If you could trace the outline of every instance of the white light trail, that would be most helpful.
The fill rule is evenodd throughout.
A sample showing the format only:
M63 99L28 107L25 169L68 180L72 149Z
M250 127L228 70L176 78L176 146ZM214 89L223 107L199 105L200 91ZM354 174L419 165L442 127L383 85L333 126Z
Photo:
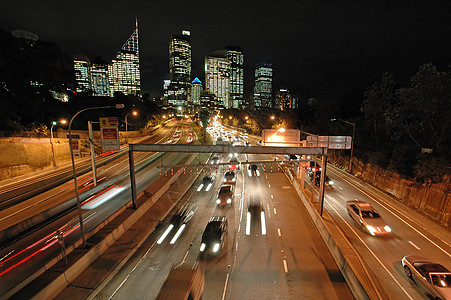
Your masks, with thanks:
M174 226L171 223L169 226L157 242L157 244L161 244L163 241L167 236Z
M182 224L181 226L176 233L170 242L170 244L174 244L181 234L186 226L186 224Z

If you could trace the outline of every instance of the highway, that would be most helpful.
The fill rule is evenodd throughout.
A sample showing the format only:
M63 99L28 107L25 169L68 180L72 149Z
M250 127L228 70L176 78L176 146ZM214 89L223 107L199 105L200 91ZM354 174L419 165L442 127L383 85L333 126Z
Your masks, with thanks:
M60 252L60 247L56 238L56 231L61 229L67 247L80 240L80 234L77 211L74 209L76 201L74 192L73 179L52 189L0 211L2 239L2 245L0 255L0 295L18 284L31 279L45 269L44 266L52 261ZM93 185L92 173L81 174L78 179L83 217L85 225L85 232L90 232L131 199L129 184L128 158L126 154L98 169L98 178L100 183L95 189ZM160 154L146 153L136 153L135 157L137 176L137 188L139 192L160 177L157 167L161 162ZM188 131L185 127L185 134L178 134L174 140L175 131L189 125L175 121L159 130L157 134L151 137L148 142L159 143L168 142L180 142L188 139ZM165 162L171 162L175 165L183 156L170 154L164 157ZM20 184L18 189L22 189L25 185ZM54 176L59 176L60 171ZM32 185L34 180L29 180Z
M215 202L217 194L223 180L223 169L217 174L211 191L197 191L202 175L197 180L179 204L116 275L98 293L96 297L122 299L131 294L141 299L151 299L155 298L171 267L181 263L191 264L198 262L205 272L206 280L204 299L248 299L255 296L264 299L295 299L304 298L327 299L353 299L352 294L286 175L279 171L280 164L274 163L259 164L260 177L251 177L243 168L238 172L233 206L219 209ZM422 255L451 269L451 236L450 232L421 216L387 194L329 164L326 173L334 182L334 186L326 188L324 209L333 219L344 235L361 257L383 299L429 299L405 274L400 261L403 256L411 254ZM385 236L372 236L366 232L347 214L346 201L357 200L368 202L376 209L393 231ZM210 258L199 258L199 249L202 233L209 219L216 215L227 216L229 226L225 246L220 255ZM197 207L196 213L179 239L172 245L170 235L159 245L157 241L168 227L171 215L185 202L192 203ZM255 229L250 236L246 235L246 210L250 200L258 196L262 199L266 220L266 235ZM240 161L275 160L271 155L239 155ZM154 164L148 167L144 177L158 178L158 172ZM175 127L165 135L166 142L174 142L169 136L173 136ZM306 190L312 190L311 184L306 173ZM164 158L164 164L174 164L177 160ZM221 155L221 163L228 162L229 156ZM72 214L72 221L66 220L64 224L78 223ZM123 199L129 198L129 189L125 188ZM248 137L254 146L259 137ZM138 179L143 187L149 182ZM86 209L87 220L92 211ZM10 282L2 280L2 288ZM182 132L182 140L188 137ZM60 250L54 244L54 251Z
M180 204L187 202L197 206L196 213L184 233L174 245L170 243L172 236L168 236L161 244L156 243L169 225L170 215L165 221L148 239L144 244L97 296L103 298L123 299L132 293L139 299L155 299L172 265L183 263L192 264L198 261L205 272L206 282L203 299L248 299L252 297L258 297L262 299L297 299L301 298L330 299L352 299L353 297L340 272L298 198L287 177L282 173L276 172L277 167L274 163L274 173L263 174L259 177L249 177L248 172L238 171L235 194L231 207L219 208L215 201L224 177L222 171L215 177L214 185L209 192L197 191L200 179L196 181ZM212 216L226 216L229 224L225 247L217 257L199 257L200 242L203 230ZM257 195L261 196L266 216L267 232L264 236L259 228L252 228L251 235L246 235L246 211L249 200ZM229 157L223 157L221 162L227 162Z
M334 187L326 191L325 202L325 210L331 215L360 254L380 285L385 291L389 299L428 299L418 286L406 277L401 262L402 256L414 254L423 256L440 263L451 270L451 236L449 231L433 223L400 203L385 193L378 190L356 178L336 168L329 165L328 174L334 182ZM354 220L349 217L346 208L346 201L357 200L368 202L376 209L393 231L385 236L372 236L361 229Z

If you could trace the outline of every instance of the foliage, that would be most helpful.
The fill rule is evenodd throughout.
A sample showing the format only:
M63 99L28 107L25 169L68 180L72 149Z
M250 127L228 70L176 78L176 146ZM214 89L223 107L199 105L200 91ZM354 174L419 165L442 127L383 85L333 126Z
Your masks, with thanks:
M451 137L449 133L451 118L451 77L448 73L439 71L431 64L423 64L411 79L410 87L397 87L392 75L386 73L382 75L382 80L371 85L366 91L362 108L364 115L364 130L370 133L370 138L375 144L375 150L388 154L389 160L388 168L405 177L414 177L418 180L432 180L437 181L446 173L442 170L449 168L449 151L451 143ZM423 148L433 149L433 153L421 154ZM434 164L437 168L430 168Z

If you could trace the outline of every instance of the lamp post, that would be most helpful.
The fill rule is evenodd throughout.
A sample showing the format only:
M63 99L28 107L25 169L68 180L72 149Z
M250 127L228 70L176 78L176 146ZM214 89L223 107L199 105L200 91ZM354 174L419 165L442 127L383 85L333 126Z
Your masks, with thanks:
M338 120L353 126L352 140L351 143L351 151L350 156L349 167L348 167L350 174L352 170L352 166L353 150L354 146L355 128L355 123L351 122L341 119L330 119L331 122L336 121Z
M126 127L125 140L128 145L127 137L128 127L127 116L131 114L135 116L139 113L136 111L132 111L131 113L127 113L125 116L125 125Z
M63 119L64 120L57 121L53 121L52 124L50 132L51 132L51 145L53 160L53 166L56 167L57 167L56 162L56 157L54 149L54 144L53 131L53 127L59 123L64 124L68 123L67 122L67 121Z
M119 109L124 107L124 105L122 104L116 104L115 106L111 106L93 107L83 109L77 112L71 119L69 123L68 134L69 132L69 142L71 158L72 166L74 181L74 187L76 195L77 203L78 216L79 216L80 229L82 238L83 247L85 250L86 246L86 239L84 229L83 219L82 217L81 206L78 188L74 157L72 146L71 125L75 117L79 114L85 111L92 110L104 109L109 108L115 108Z

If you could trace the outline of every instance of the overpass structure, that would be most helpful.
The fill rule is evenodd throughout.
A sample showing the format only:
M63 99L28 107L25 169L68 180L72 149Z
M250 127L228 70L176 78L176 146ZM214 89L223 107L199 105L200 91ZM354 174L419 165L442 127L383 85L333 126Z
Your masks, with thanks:
M230 153L251 154L300 155L321 156L321 166L322 170L320 179L319 208L319 212L322 218L324 199L324 184L326 175L327 149L326 147L296 147L262 146L243 146L221 145L202 145L180 144L129 144L129 151L130 182L133 206L135 209L137 199L136 188L136 184L133 152L168 152L191 153ZM249 164L253 162L245 162Z

